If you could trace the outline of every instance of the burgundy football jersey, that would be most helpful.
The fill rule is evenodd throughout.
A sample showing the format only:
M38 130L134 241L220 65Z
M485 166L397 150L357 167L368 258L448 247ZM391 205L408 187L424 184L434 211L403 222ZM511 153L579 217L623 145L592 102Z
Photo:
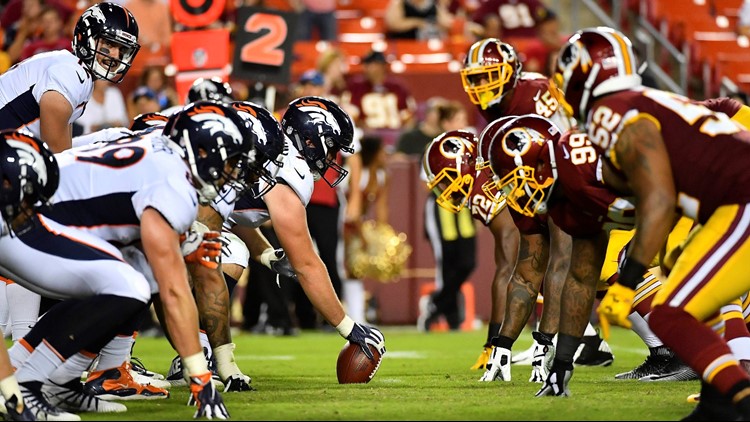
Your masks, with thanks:
M405 86L398 81L388 78L382 85L376 86L362 77L353 80L349 85L349 89L351 96L350 102L360 110L359 121L366 127L372 129L399 129L403 127L404 123L410 120L416 109L416 101Z
M648 118L658 125L668 152L680 210L684 215L704 224L718 207L728 204L742 204L750 202L750 173L746 159L750 160L750 133L744 130L724 113L717 113L702 105L678 95L654 89L643 88L614 93L597 99L587 117L587 128L591 142L609 159L611 151L625 125L642 118ZM612 165L617 168L617 162Z
M633 228L635 223L635 211L631 200L619 197L608 188L601 180L600 157L593 146L588 140L586 134L574 131L567 131L554 146L558 175L554 186L553 199L548 202L548 215L562 230L574 237L585 237L594 235L602 230L608 231L612 229L628 230Z
M528 114L535 114L550 119L563 132L569 129L572 123L567 114L561 106L547 78L540 74L527 72L523 72L512 91L499 102L492 105L487 110L479 110L488 123L505 116L518 116Z

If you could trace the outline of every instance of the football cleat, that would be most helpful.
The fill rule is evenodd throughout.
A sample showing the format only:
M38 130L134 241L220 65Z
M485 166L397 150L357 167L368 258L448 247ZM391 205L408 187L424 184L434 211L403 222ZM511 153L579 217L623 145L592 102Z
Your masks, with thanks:
M572 377L573 369L568 369L556 368L553 363L553 366L541 389L535 394L535 397L551 396L566 397L570 396L570 391L568 387L569 382Z
M148 370L138 358L132 357L130 363L130 373L132 377L138 384L149 385L164 389L169 389L172 385L162 374L156 373Z
M579 366L608 366L612 364L615 359L607 342L600 338L598 335L584 336L574 358L574 365Z
M504 381L508 382L511 381L511 350L500 347L494 347L491 355L486 367L486 371L480 379L480 382Z
M150 385L141 384L135 381L131 375L129 362L126 362L119 367L98 371L91 372L84 386L84 390L93 395L106 400L145 400L164 399L169 397L169 393L167 390Z
M737 410L733 404L731 399L718 392L714 387L703 381L701 383L701 398L696 406L690 414L682 419L684 421L722 421L745 420Z
M118 413L127 411L126 406L120 403L106 401L99 398L84 391L83 384L77 379L61 385L57 384L51 381L43 386L42 390L48 399L49 403L63 410L73 412Z
M23 397L25 404L38 421L80 421L81 419L78 415L71 413L65 411L52 405L46 398L42 391L42 382L27 382L19 383L19 387Z
M484 347L483 350L477 359L473 366L470 367L471 370L475 370L486 369L486 366L490 358L494 346L490 346L488 347Z

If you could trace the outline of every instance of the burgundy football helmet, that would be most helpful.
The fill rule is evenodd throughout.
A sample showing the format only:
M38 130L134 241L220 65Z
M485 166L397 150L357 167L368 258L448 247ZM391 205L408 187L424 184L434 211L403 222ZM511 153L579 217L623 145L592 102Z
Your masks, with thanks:
M511 89L515 86L521 71L521 63L515 50L511 45L503 42L496 38L487 38L476 42L470 47L464 60L464 66L460 73L463 86L473 104L480 105L482 109L487 109L491 103L502 98Z
M497 188L504 195L508 205L516 211L530 217L547 212L547 202L557 177L557 168L553 145L560 139L561 133L555 124L549 120L538 115L528 114L516 118L502 126L495 135L490 145L490 165L493 172L498 177Z
M476 159L478 139L472 132L459 130L446 132L433 139L427 148L423 157L423 165L427 180L427 185L437 196L436 203L445 209L454 213L459 212L467 203L472 193L475 179L477 174L476 167Z
M563 107L575 118L585 122L588 106L592 103L592 99L607 93L633 88L641 85L641 78L637 70L636 58L630 40L619 31L606 27L595 27L578 30L561 49L558 55L556 70L552 79L564 95Z
M483 171L488 172L488 177L486 182L482 185L482 189L489 198L494 198L499 212L505 205L504 195L498 192L497 180L499 180L490 169L490 162L489 153L490 145L494 137L502 126L511 121L518 116L504 116L489 123L479 135L478 150L478 154L476 160L476 169L479 174Z

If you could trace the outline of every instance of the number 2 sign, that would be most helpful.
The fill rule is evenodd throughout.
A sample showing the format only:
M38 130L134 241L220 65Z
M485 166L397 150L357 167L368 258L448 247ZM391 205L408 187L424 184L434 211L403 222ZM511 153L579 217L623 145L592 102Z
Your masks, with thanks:
M293 44L296 39L296 15L293 13L253 7L240 7L237 13L237 27L232 75L238 78L270 83L286 84L290 83L290 70L293 59Z

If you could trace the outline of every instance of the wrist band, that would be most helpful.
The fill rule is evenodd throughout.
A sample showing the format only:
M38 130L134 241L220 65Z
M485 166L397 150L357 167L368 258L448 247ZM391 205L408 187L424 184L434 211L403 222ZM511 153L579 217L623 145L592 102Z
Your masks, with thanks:
M634 259L627 257L621 269L618 279L618 283L624 286L635 290L647 269L647 267Z
M350 335L355 323L347 314L343 319L336 327L336 329L342 337L346 338Z
M206 359L202 352L200 352L193 355L187 357L183 357L182 360L183 367L187 374L191 376L196 375L200 375L204 374L208 371L208 367Z

